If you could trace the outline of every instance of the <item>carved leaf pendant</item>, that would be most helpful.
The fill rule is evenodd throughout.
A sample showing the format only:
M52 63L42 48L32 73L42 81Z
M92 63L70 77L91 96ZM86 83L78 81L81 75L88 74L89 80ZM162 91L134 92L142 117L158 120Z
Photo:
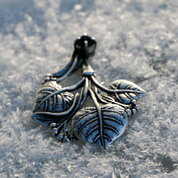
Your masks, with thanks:
M105 87L97 81L96 76L88 61L88 59L94 55L97 43L95 39L85 34L78 38L74 43L74 50L69 63L61 71L51 74L47 74L41 88L37 91L36 98L32 118L38 122L45 125L49 125L52 132L60 141L69 141L77 138L83 141L95 144L104 148L112 143L116 139L122 135L126 129L128 122L127 116L135 113L138 109L136 102L136 100L145 94L144 90L132 82L125 80L116 80L110 84L109 88ZM63 88L57 83L65 79L72 73L78 69L81 66L83 71L82 75L82 79L74 85ZM88 107L84 104L88 97L90 97L95 107ZM75 93L75 97L71 92ZM78 78L78 73L76 75Z
M96 145L102 146L104 148L110 144L116 139L121 136L124 132L127 126L128 121L127 119L127 115L124 109L121 107L117 105L111 104L106 104L101 107L102 118L101 116L100 118L98 112L95 107L87 107L82 109L77 112L73 118L73 120L72 124L75 136L79 138L81 140L88 142L93 143Z

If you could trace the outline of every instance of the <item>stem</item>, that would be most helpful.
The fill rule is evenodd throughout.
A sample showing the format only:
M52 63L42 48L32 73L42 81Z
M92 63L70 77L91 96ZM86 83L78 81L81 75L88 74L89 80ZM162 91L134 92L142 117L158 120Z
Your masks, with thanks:
M99 96L98 91L96 86L92 87L94 88L94 92L96 96L99 101L105 104L107 104L109 103L105 101Z
M69 69L66 73L64 73L66 74L61 77L57 79L56 78L56 82L60 82L61 81L70 75L70 74L74 69L78 62L78 61L77 57L76 57L72 64L72 65Z
M70 115L67 116L66 125L68 122L71 118L76 112L79 107L81 104L83 92L83 87L80 93L80 97L75 108L74 109L70 114Z
M74 51L71 58L70 62L61 70L58 72L52 74L53 76L54 77L58 78L62 76L69 70L73 63L76 57L76 55L75 51Z
M97 101L97 100L94 93L93 92L89 87L89 90L93 101L98 112L99 124L99 131L101 140L101 144L105 149L105 143L103 137L103 119L100 105L99 104Z
M84 91L83 94L84 94L83 99L81 102L81 106L83 104L87 97L88 91L89 81L88 83L88 78L86 76L85 81Z

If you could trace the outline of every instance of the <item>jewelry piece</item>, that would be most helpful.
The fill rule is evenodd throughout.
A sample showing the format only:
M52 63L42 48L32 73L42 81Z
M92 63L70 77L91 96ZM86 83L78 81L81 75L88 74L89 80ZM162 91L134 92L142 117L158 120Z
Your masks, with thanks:
M135 113L138 109L136 102L137 99L145 94L144 90L132 82L125 80L116 80L110 84L109 88L106 88L97 81L95 74L88 61L94 54L97 44L94 38L91 38L85 34L78 38L74 43L74 50L70 62L60 71L56 73L46 75L41 87L37 92L32 118L39 123L50 126L53 134L61 141L69 141L77 139L95 144L104 148L104 149L116 139L122 135L126 129L128 121L127 117ZM63 88L59 83L66 78L72 73L76 71L81 66L83 70L82 79L75 85ZM89 95L94 104L94 107L84 107L83 104ZM80 93L75 94L71 92L76 90L81 88Z

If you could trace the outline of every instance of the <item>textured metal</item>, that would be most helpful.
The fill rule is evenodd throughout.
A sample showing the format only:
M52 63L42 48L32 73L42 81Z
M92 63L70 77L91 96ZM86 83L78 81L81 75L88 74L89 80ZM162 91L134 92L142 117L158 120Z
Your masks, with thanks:
M104 148L104 149L116 139L122 135L126 129L128 122L128 116L134 114L138 109L136 102L137 99L145 94L144 90L132 82L125 80L117 80L111 83L108 89L97 81L94 71L88 62L89 59L94 55L97 43L96 43L95 39L90 37L85 34L77 39L74 43L74 51L72 55L71 60L64 69L56 73L46 75L41 87L37 92L32 118L38 122L45 125L49 125L52 132L60 141L69 141L77 139L95 144ZM83 71L81 80L74 85L62 88L63 87L59 83L75 72L81 66ZM93 106L85 106L86 100L89 97L93 102ZM100 89L102 93L99 92Z

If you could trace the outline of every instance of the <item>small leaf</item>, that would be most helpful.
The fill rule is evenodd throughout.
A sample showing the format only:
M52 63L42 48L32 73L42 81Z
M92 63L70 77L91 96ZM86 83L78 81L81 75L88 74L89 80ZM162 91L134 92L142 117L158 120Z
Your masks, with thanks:
M112 82L109 87L111 89L122 89L120 90L125 89L134 91L133 93L129 92L121 93L110 94L110 96L111 96L117 101L124 104L132 104L136 100L142 96L145 95L145 91L137 85L132 82L125 80L117 80L113 82Z
M73 118L73 120L72 124L75 136L79 138L79 139L88 142L96 144L94 145L99 145L103 147L104 148L110 144L116 139L122 135L126 129L128 120L127 119L127 115L124 109L121 107L117 105L113 104L106 104L101 107L102 116L102 120L100 120L98 113L95 107L87 107L82 109L77 112Z

